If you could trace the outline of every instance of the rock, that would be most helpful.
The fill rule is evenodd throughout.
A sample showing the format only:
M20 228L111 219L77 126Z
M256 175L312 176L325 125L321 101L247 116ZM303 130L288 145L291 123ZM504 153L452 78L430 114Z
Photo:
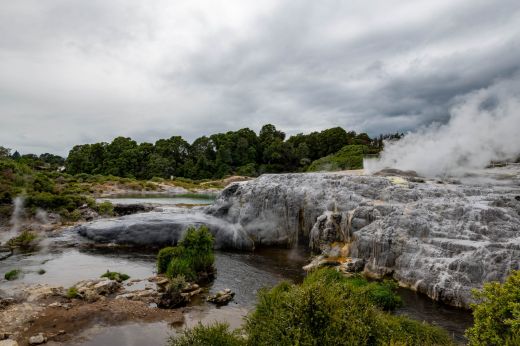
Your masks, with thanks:
M345 273L354 273L363 271L365 264L365 260L358 258L348 258L346 262L342 263L339 267L339 270Z
M218 305L224 305L228 304L234 297L236 293L233 292L228 288L218 292L214 295L207 298L207 301Z
M42 334L44 333L40 333L36 335L29 338L29 345L37 345L42 344L47 342L47 338Z
M7 340L1 340L0 342L0 346L18 346L18 344L15 340L9 339L5 339Z
M471 291L488 281L504 281L511 271L520 269L520 204L517 198L520 194L519 180L503 181L498 184L483 182L460 178L460 184L447 183L437 184L432 179L419 184L413 172L386 171L383 176L355 175L339 173L266 174L250 181L230 184L208 208L198 210L153 212L132 215L89 223L75 228L80 234L96 241L160 246L176 244L188 225L207 225L215 237L217 247L241 249L251 249L257 246L276 246L293 247L299 244L310 244L314 248L340 256L329 256L361 259L365 261L364 272L377 278L388 274L402 284L448 304L466 307L472 302ZM333 239L344 246L328 246L327 242Z
M357 176L338 173L267 174L250 181L231 185L222 192L207 212L232 224L241 225L257 246L294 246L305 242L315 249L328 251L326 241L341 239L343 235L347 236L348 252L346 256L365 260L364 272L375 277L391 276L403 285L451 305L467 307L472 303L471 290L488 281L504 281L511 271L520 269L520 205L516 198L520 193L518 181L491 183L483 183L460 179L460 184L437 184L431 181L419 184L409 182L414 173L388 172L403 178L403 184L386 176ZM322 260L314 265L329 264Z
M318 252L323 252L328 253L330 250L331 244L336 243L345 243L350 236L350 225L349 218L344 216L340 213L336 213L328 211L317 218L317 220L310 233L310 237L309 246L311 250Z
M192 209L188 212L180 209L176 211L168 210L134 214L110 219L103 219L80 225L74 228L79 234L98 242L135 245L140 246L171 246L179 241L188 227L204 225L208 227L215 238L215 247L220 248L228 248L248 250L253 249L254 244L252 240L240 226L227 223L215 217L206 214L200 210Z
M15 304L15 299L13 298L0 298L0 310L4 309L13 304L14 302Z
M26 296L27 302L33 302L37 301L51 297L57 297L62 296L66 293L63 287L43 285L36 285L26 288L23 290Z
M75 284L73 287L76 288L78 295L83 299L89 302L93 302L98 300L105 296L112 294L116 292L121 288L122 284L116 281L105 278L101 279L81 281Z

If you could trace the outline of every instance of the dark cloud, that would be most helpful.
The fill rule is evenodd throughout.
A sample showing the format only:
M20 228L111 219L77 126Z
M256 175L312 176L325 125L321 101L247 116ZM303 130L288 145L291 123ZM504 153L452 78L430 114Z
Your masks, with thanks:
M109 140L116 135L131 136L143 142L179 134L192 140L199 136L244 127L258 128L269 121L291 134L338 126L373 134L410 130L435 121L447 122L450 108L460 97L493 84L498 80L515 76L520 68L520 3L507 0L496 3L488 1L367 1L363 2L313 1L264 1L255 5L240 1L104 1L36 0L5 3L0 14L0 92L1 144L27 151L65 153L75 143Z

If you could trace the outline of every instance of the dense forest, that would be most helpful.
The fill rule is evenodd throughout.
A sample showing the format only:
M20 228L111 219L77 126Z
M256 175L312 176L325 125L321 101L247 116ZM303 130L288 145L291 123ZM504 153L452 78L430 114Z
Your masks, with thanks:
M254 176L264 173L295 172L306 171L314 161L340 151L343 147L353 145L363 146L362 154L375 154L382 150L384 136L372 140L366 133L347 132L340 127L331 128L320 132L313 132L309 134L299 134L286 139L286 134L270 124L263 126L258 135L248 128L200 137L190 144L180 136L174 136L168 139L161 139L153 143L138 143L130 138L117 137L110 143L101 143L78 145L72 148L66 161L67 172L71 174L84 173L148 179L155 177L169 178L173 176L194 179L220 178L232 174ZM399 134L384 137L399 137Z

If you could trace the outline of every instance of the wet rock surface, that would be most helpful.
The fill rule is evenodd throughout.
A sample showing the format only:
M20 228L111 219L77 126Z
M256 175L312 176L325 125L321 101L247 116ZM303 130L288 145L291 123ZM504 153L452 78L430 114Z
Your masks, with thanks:
M473 177L471 181L424 179L411 172L389 171L378 176L326 173L264 175L254 180L232 184L223 190L212 206L183 211L174 209L139 214L88 223L75 228L79 233L97 242L153 246L175 245L188 226L207 225L215 237L217 247L239 249L274 246L293 247L299 245L309 246L313 251L323 253L344 263L348 257L353 264L344 266L344 270L355 271L363 270L366 274L376 277L390 276L398 280L400 284L452 305L466 307L471 303L471 288L480 288L485 281L503 281L512 270L520 269L520 186L518 177L498 180L487 177L483 180Z
M76 232L99 243L112 243L141 246L160 247L174 245L181 239L186 229L190 226L206 225L215 237L215 244L217 248L228 248L248 250L253 248L253 242L241 228L226 222L218 218L206 214L200 209L189 210L178 208L171 208L165 211L156 211L91 222L75 227Z
M228 288L218 292L214 295L208 297L206 301L219 305L225 305L229 303L234 297L236 293L233 292Z
M347 239L349 257L356 259L352 271L358 271L362 262L364 272L375 277L392 276L404 286L414 289L451 305L467 307L471 301L471 288L480 288L485 281L503 281L511 271L520 268L520 202L516 198L520 192L518 181L454 184L449 181L427 181L418 184L415 175L395 176L400 172L391 172L393 176L358 176L329 173L264 175L252 181L230 185L209 209L209 213L241 226L257 245L284 245L309 244L314 250L327 251L327 243Z

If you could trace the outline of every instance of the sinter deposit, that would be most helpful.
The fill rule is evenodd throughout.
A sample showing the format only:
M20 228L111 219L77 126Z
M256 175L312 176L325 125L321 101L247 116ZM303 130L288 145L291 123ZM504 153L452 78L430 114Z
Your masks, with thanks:
M390 176L349 175L338 173L263 175L255 180L229 185L205 212L196 211L191 214L170 212L140 214L108 221L100 221L80 227L80 233L96 240L135 243L143 245L162 245L166 242L174 243L188 224L208 224L217 238L218 245L224 247L249 248L253 246L294 246L305 243L315 251L330 251L331 244L342 244L340 253L332 254L347 258L355 269L377 277L392 276L403 285L424 293L432 298L457 306L469 306L471 288L481 287L483 282L495 280L503 281L510 271L520 268L520 186L517 178L497 181L474 179L470 182L423 180L410 173L399 176Z

